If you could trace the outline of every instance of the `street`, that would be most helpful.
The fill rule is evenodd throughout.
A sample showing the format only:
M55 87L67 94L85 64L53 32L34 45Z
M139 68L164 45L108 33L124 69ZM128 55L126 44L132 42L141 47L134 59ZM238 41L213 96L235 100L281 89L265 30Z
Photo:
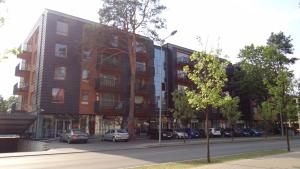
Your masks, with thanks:
M62 154L35 156L0 158L0 168L3 169L51 169L55 168L72 169L82 168L91 169L105 169L126 168L136 166L159 163L186 160L205 158L206 154L206 147L204 143L200 145L187 145L163 147L149 148L137 149L119 150L105 151ZM286 142L282 140L269 140L267 141L231 143L220 143L211 145L211 153L212 157L235 154L254 151L267 150L286 149ZM291 140L291 145L292 149L300 149L300 139Z

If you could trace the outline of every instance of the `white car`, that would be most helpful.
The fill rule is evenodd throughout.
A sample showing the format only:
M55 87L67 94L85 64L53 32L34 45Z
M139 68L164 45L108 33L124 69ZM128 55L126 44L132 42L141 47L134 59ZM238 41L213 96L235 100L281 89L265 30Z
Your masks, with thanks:
M173 134L174 137L178 139L188 138L188 133L186 133L184 129L174 129Z
M128 141L129 139L129 135L127 131L128 130L122 129L110 129L112 130L108 130L103 136L102 138L103 142L105 140L110 140L114 142L119 141Z
M73 142L82 142L87 143L88 141L88 134L80 131L79 129L72 129L67 132L63 132L60 136L59 140L60 142L64 142L64 141L70 144Z
M219 128L209 128L209 135L215 137L220 137L221 135L221 129Z

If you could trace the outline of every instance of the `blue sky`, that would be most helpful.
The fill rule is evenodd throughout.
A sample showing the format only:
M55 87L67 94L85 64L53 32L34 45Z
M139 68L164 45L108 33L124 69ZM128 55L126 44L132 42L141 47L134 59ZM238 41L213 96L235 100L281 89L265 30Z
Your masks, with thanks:
M282 31L287 35L291 35L295 49L293 57L300 58L300 9L298 5L299 0L202 0L160 0L168 8L163 15L167 20L167 29L158 31L163 38L174 30L179 30L176 35L168 39L168 42L196 50L210 49L220 47L222 50L222 55L228 55L231 62L238 62L237 56L241 48L252 43L259 45L264 45L271 32L277 32ZM7 0L4 6L0 7L0 14L4 15L7 19L6 24L0 28L0 52L3 52L5 49L15 47L22 43L45 8L48 8L83 18L98 22L98 17L97 12L101 4L101 0L28 0L24 1L16 0ZM0 75L3 81L0 85L0 94L6 98L12 95L13 88L13 84L17 82L18 78L14 76L15 67L20 60L13 57L0 63ZM300 78L300 61L291 68L295 71L296 77ZM201 37L202 43L208 45L201 45L196 37Z

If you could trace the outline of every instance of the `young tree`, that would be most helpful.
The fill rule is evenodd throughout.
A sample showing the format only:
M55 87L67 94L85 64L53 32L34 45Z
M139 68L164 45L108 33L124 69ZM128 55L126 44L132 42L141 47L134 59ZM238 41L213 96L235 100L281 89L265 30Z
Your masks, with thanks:
M191 68L187 66L184 67L184 71L188 72L188 78L195 84L195 89L189 89L187 88L185 92L187 96L189 104L198 111L201 110L205 112L205 127L207 138L207 162L210 163L210 155L209 140L208 121L208 117L211 112L213 108L219 108L223 103L224 98L222 96L222 91L226 81L227 81L226 73L225 71L227 64L225 61L222 61L213 54L204 52L195 52L190 56L190 60L196 64Z
M7 100L3 99L3 98L0 94L0 113L6 113L10 112L13 104L17 102L17 97L13 96L9 97Z
M262 119L264 123L265 135L266 136L267 136L269 129L269 128L277 114L275 105L272 99L270 97L270 99L265 101L261 103L261 110L259 112L260 116Z
M188 127L186 126L190 123L191 119L196 118L196 113L195 109L190 106L192 105L189 105L187 96L186 95L184 92L180 92L176 90L172 94L172 99L174 103L174 108L169 110L173 113L172 114L174 119L179 120L184 127Z
M292 72L290 72L286 70L281 70L283 71L280 71L277 77L274 85L268 84L268 87L270 95L273 97L276 105L277 110L279 110L283 115L283 121L288 122L288 117L291 117L292 112L290 111L293 110L292 107L290 99L291 99L290 92L291 94L294 89L294 87L292 81L293 76ZM288 130L288 126L286 126L286 136L287 146L287 150L290 151L290 146Z
M232 141L234 136L233 129L235 124L239 119L241 116L241 112L238 110L239 106L239 97L226 97L223 104L221 108L221 111L224 117L231 126L231 133Z
M135 139L134 122L134 108L135 92L136 70L136 34L143 31L150 33L153 38L158 38L157 34L155 30L160 29L165 27L165 20L159 16L166 7L159 4L159 0L103 0L103 6L99 9L100 23L108 25L116 28L125 33L127 37L128 50L128 54L130 63L130 95L129 104L128 127L128 131L131 139Z

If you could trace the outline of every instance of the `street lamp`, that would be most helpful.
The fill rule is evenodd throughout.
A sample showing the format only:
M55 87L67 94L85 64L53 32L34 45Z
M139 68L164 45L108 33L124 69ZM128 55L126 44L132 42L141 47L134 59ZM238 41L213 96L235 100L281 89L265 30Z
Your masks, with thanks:
M165 67L163 65L160 70L161 80L161 84L160 88L161 86L160 97L160 102L159 117L159 144L161 144L161 132L162 126L161 122L162 123L161 119L162 115L162 99L163 85L163 81L162 77L163 71L162 69ZM165 39L160 40L160 55L162 58L163 45L166 39L176 34L177 32L177 30L175 30L171 32L171 34L164 38Z

